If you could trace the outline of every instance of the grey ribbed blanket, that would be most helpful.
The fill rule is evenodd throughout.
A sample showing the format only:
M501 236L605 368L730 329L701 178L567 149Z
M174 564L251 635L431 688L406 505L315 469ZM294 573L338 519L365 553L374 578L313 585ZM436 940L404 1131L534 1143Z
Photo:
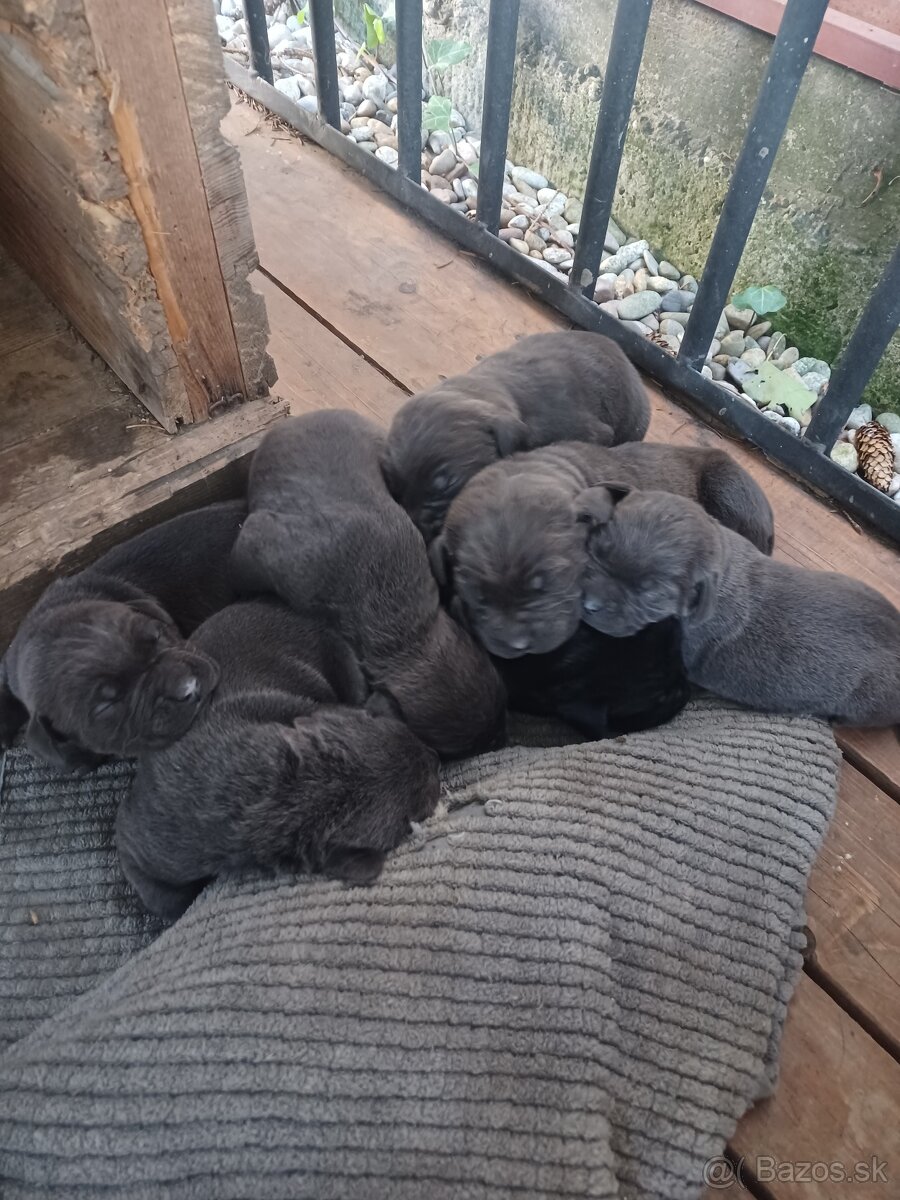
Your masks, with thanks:
M446 771L447 807L392 857L380 882L366 891L295 878L223 880L208 890L178 924L0 1058L0 1170L4 1200L22 1197L298 1200L483 1200L499 1198L622 1197L673 1200L700 1195L703 1161L718 1153L745 1108L773 1086L783 1015L800 963L805 882L834 804L837 756L829 729L816 721L775 719L700 702L664 729L611 742L504 750Z

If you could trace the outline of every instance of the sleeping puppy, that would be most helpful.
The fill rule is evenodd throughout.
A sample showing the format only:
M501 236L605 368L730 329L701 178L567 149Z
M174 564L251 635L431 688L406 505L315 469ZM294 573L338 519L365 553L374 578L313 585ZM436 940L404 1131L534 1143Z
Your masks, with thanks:
M581 619L582 582L596 499L604 512L609 500L605 489L594 486L608 480L672 491L699 500L714 517L742 533L768 553L773 541L771 508L753 479L722 450L635 443L608 449L583 443L563 443L509 458L486 468L465 487L450 508L443 532L431 545L430 556L438 583L454 592L451 611L468 626L491 654L502 658L549 653L573 635Z
M510 709L559 718L594 740L656 727L672 719L686 705L690 692L680 653L681 632L676 620L670 619L645 628L631 637L615 638L598 632L582 623L570 640L549 653L494 660L507 688Z
M127 756L169 744L188 729L215 687L218 669L206 656L184 649L182 637L233 598L228 572L228 557L247 510L244 501L233 501L182 514L117 546L78 574L52 582L25 619L0 664L0 745L7 746L27 719L26 741L33 753L66 770L89 769L107 755Z
M859 582L838 574L806 570L767 559L739 536L712 520L695 501L658 492L609 491L605 522L598 516L584 583L584 618L591 626L614 636L629 636L649 624L675 615L682 624L684 662L690 681L714 693L763 711L810 714L853 726L890 726L900 721L900 613L883 596Z
M406 514L389 496L379 467L383 441L376 426L354 412L330 410L282 421L266 435L255 455L249 483L250 514L235 545L233 564L236 584L246 594L274 593L296 611L328 620L352 646L374 694L372 710L398 713L420 739L446 757L458 757L493 748L504 735L505 697L502 685L485 652L442 610L422 538Z
M397 413L389 431L384 467L391 493L405 507L428 542L439 532L452 499L477 472L500 458L555 442L576 440L608 445L641 440L649 427L650 411L647 395L636 371L617 344L600 334L580 331L540 334L521 339L508 349L488 357L466 373L451 378L411 398Z
M225 871L284 867L314 872L354 882L369 882L379 874L386 854L410 832L410 823L430 816L439 798L438 759L401 722L344 705L362 703L368 692L352 652L338 634L270 599L234 604L203 624L188 645L221 664L222 679L206 713L175 745L140 757L134 787L117 814L116 841L124 872L149 910L172 921L182 913L208 880Z

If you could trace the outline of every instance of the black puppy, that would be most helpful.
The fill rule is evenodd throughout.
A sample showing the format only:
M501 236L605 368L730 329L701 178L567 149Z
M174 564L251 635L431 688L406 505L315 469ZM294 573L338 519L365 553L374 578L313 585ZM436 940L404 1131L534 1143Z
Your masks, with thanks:
M51 583L25 619L0 663L0 745L7 746L27 719L27 743L32 752L65 769L88 769L107 755L127 756L169 744L188 729L216 685L217 669L207 657L185 649L182 639L207 617L234 599L227 567L229 554L246 514L246 503L237 501L212 505L174 518L123 543L77 574Z
M488 357L466 373L451 378L411 398L397 413L389 431L384 467L391 492L407 510L428 542L439 532L452 499L476 473L497 459L560 441L585 441L607 446L642 439L649 427L650 405L638 373L614 341L593 332L559 332L524 337L508 349Z
M569 641L547 654L527 655L512 660L499 658L494 661L507 687L509 707L516 711L559 718L594 740L656 727L670 721L685 705L691 695L680 653L681 636L677 621L670 619L649 627L629 638L608 637L582 623Z
M455 598L451 611L466 624L491 653L508 659L524 653L541 654L553 650L573 635L581 618L582 582L589 539L598 519L605 519L610 499L603 483L611 481L669 491L699 500L715 518L744 534L767 552L771 549L773 522L770 506L760 488L744 469L721 450L640 442L608 448L572 441L513 456L482 470L453 501L442 533L430 546L432 565L439 583L452 575Z
M372 690L380 697L385 710L398 713L418 737L445 757L464 756L492 748L504 736L505 698L502 683L484 651L442 610L422 538L404 511L389 496L379 467L383 441L377 427L354 412L331 410L279 422L265 437L254 457L249 486L250 513L232 554L237 585L248 594L274 593L298 612L320 615L341 632L356 653Z
M380 872L385 856L410 831L410 822L430 816L439 798L438 759L401 722L344 705L363 703L368 691L351 649L337 633L294 613L273 599L234 604L204 623L189 642L191 648L221 663L221 681L206 713L175 745L141 757L133 789L117 814L116 837L123 870L149 910L170 920L180 915L210 878L229 870L283 867L319 873L355 882L368 882Z

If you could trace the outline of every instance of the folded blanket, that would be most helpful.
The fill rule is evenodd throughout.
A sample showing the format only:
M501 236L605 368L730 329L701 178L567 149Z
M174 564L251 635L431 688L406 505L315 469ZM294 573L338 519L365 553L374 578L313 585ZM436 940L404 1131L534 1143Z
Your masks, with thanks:
M784 1010L800 966L805 882L833 808L838 757L828 727L810 720L773 718L700 702L663 729L603 743L510 748L447 770L446 807L390 859L381 881L365 890L292 877L221 880L153 944L0 1057L0 1172L6 1197L297 1200L427 1200L563 1197L682 1198L701 1194L703 1161L717 1154L748 1104L773 1088Z

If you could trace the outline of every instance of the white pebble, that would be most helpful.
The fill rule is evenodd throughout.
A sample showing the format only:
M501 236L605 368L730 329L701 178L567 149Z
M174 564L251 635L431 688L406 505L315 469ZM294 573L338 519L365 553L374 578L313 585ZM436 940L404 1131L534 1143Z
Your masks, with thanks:
M862 404L852 410L847 420L847 428L853 429L857 429L872 420L872 407L868 404Z

